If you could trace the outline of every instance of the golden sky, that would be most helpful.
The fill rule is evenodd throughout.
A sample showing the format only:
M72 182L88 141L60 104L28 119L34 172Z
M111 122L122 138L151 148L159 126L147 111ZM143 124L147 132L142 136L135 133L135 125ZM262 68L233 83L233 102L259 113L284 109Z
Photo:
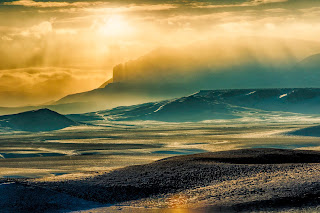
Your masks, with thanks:
M111 76L113 66L126 61L137 58L159 47L183 46L201 41L220 39L228 37L253 36L274 37L318 41L320 33L320 1L314 0L179 0L83 0L79 1L67 0L46 1L42 0L2 0L0 4L0 106L15 106L27 104L37 104L60 98L67 94L85 91L98 87Z

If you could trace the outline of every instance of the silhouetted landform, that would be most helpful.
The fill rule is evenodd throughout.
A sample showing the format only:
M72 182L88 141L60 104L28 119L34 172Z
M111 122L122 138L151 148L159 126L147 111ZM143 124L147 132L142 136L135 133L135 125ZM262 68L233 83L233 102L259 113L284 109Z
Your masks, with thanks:
M217 90L202 90L192 95L185 97L150 103L146 103L139 105L127 106L127 99L132 103L142 103L150 100L164 100L160 90L157 94L152 94L146 87L142 90L133 88L129 85L125 85L114 83L106 87L91 91L90 95L82 93L73 95L76 101L78 96L83 96L84 100L88 97L87 102L75 102L54 105L45 105L44 107L62 114L73 114L84 113L88 111L96 111L102 108L106 109L112 106L122 105L127 107L119 107L109 110L100 111L107 116L112 114L114 120L153 120L176 121L192 121L212 119L226 119L240 117L234 112L246 111L250 108L254 109L272 111L279 111L310 114L317 114L320 112L319 108L320 102L320 88L296 88L266 89L239 89ZM44 106L32 106L28 107L6 108L0 108L0 114L10 114L19 112L39 109ZM111 100L108 105L104 102L96 104L93 99L90 99L91 95L102 98L105 100ZM182 91L175 93L176 88L168 87L167 92L172 91L172 97L176 97ZM103 118L94 115L96 113L89 113L77 118L92 117L99 119ZM175 113L172 117L169 112L170 108Z
M73 102L73 103L55 104L49 104L34 106L14 107L0 107L0 115L16 114L17 113L34 110L37 110L45 108L55 111L61 114L83 113L90 111L96 111L100 109L95 102Z
M109 84L113 83L113 78L110 78L110 79L102 84L99 88L103 88L107 86Z
M320 126L311 126L313 127L309 127L301 129L287 133L290 135L305 136L317 137L320 137Z
M27 131L35 132L40 131L47 131L63 129L64 128L75 125L79 125L76 122L58 113L51 110L44 108L46 109L42 109L31 111L23 112L18 114L14 114L10 115L0 116L0 127L5 128L9 128L10 130Z
M148 85L142 85L131 83L110 83L104 87L82 93L75 94L69 95L57 101L56 104L71 104L75 102L88 102L97 104L95 110L91 109L87 111L97 111L97 107L100 110L113 108L119 106L125 106L129 105L145 103L146 102L164 100L170 98L174 98L189 94L195 91L191 88L184 88L178 85L156 86L152 88Z
M312 71L316 71L317 74L319 72L320 62L320 54L315 54L313 55L312 55L302 60L299 64L300 67L305 69L306 70Z
M314 53L317 53L319 46L315 42L313 47L310 46L311 43L295 40L269 39L258 37L244 37L237 39L222 39L217 42L200 42L182 47L178 48L160 48L136 59L115 66L113 70L113 82L138 82L141 84L151 82L155 84L182 83L187 87L192 86L196 88L200 85L204 88L218 89L227 88L270 87L290 87L295 86L302 87L318 85L315 80L305 75L302 80L303 74L298 72L300 61L291 52L298 52L299 57L307 57ZM308 64L310 60L304 60L304 64ZM304 46L304 48L298 48L298 46Z
M37 187L29 186L22 185L14 182L4 182L0 181L0 204L1 212L7 213L12 212L67 212L97 207L102 206L97 203L92 202L77 198L61 193L51 190Z
M172 122L201 121L215 119L224 119L241 118L243 112L249 112L258 113L262 110L267 111L277 111L298 113L311 114L317 114L320 112L319 108L320 102L320 89L316 88L289 88L285 89L251 89L217 90L203 90L189 96L164 101L148 103L138 105L118 107L110 110L106 110L93 113L87 113L79 115L67 115L72 119L85 122L85 121L100 120L106 119L110 121L114 120L118 121L125 120L152 120Z
M183 98L174 100L164 101L153 103L149 103L138 105L126 107L118 107L111 110L103 111L99 112L99 114L105 116L109 120L154 120L172 122L177 122L198 121L214 119L225 119L240 118L232 112L246 110L240 107L230 105L222 102L210 101L193 95ZM102 119L94 113L88 113L80 117L80 119L93 118ZM71 118L77 120L76 115L71 115Z
M179 48L160 48L136 59L114 66L112 79L108 80L97 89L82 93L69 95L57 101L56 104L79 102L93 102L97 104L97 110L109 109L119 106L138 104L146 102L162 100L184 96L205 89L217 89L236 88L240 89L249 88L282 88L305 87L317 87L320 79L318 72L319 64L315 62L318 55L312 56L312 54L320 52L318 43L295 40L270 39L255 37L244 37L237 40L219 40L219 42L202 42ZM306 57L305 61L300 59ZM88 112L93 110L88 108Z
M205 89L210 90L214 89L237 88L241 89L248 88L282 88L305 87L318 87L320 66L318 62L319 54L311 55L320 51L317 43L293 40L289 40L257 38L242 38L239 42L235 40L216 43L207 43L195 44L180 48L160 48L134 60L115 66L113 70L113 76L98 88L91 91L68 95L49 105L39 106L43 108L48 108L63 114L83 113L148 102L164 100L184 96ZM39 109L39 107L21 108L0 108L0 114L16 113L22 111ZM307 57L301 61L290 52L296 53L300 58ZM254 42L254 46L250 45Z
M205 153L172 157L144 165L131 166L93 177L78 180L40 181L36 181L24 182L24 184L50 189L68 194L82 199L104 203L116 203L141 199L159 195L162 197L169 193L173 193L184 192L185 190L206 190L202 193L217 193L210 196L206 196L206 200L214 199L212 205L219 206L232 206L236 208L238 204L242 204L246 203L248 208L250 202L257 203L267 201L275 203L281 199L287 199L299 197L308 197L311 199L316 197L310 194L320 194L320 183L313 181L313 178L317 178L319 174L312 174L316 171L313 167L319 165L309 163L320 163L320 152L312 151L275 149L265 149L248 149L218 152ZM293 175L300 176L306 172L303 177L307 178L306 182L289 178ZM225 184L231 188L218 186ZM220 189L217 191L212 187L217 187ZM195 192L190 191L189 197ZM275 183L280 185L275 186ZM276 205L271 208L276 208Z
M208 162L216 162L236 164L273 164L296 163L320 163L320 152L314 151L294 150L284 149L258 148L253 149L245 149L230 151L217 152L207 153L203 153L192 156L187 156L185 160ZM180 155L179 157L174 157L169 160L181 159Z

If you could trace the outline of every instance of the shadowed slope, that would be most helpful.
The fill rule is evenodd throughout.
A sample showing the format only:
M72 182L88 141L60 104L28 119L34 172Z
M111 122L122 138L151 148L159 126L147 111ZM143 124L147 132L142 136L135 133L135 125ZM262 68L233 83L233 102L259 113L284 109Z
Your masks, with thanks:
M213 183L221 183L225 181L236 180L239 178L247 178L255 175L267 173L281 172L293 169L297 167L301 167L302 163L311 163L320 162L320 152L296 150L266 149L246 149L242 150L209 153L173 157L157 161L153 163L144 165L132 166L120 169L101 175L95 177L82 180L64 180L57 182L32 182L28 183L51 188L78 197L90 200L107 203L114 203L145 198L155 195L167 193L174 193L200 186L202 187L207 186Z
M73 125L77 125L77 123L61 114L45 108L46 109L41 109L37 110L24 112L17 114L10 115L0 116L0 127L9 128L13 130L18 130L35 132L40 131L48 131L62 129Z
M320 101L320 88L275 88L273 89L238 89L216 90L202 90L189 96L163 101L146 103L137 105L117 107L109 110L98 111L99 117L96 112L77 115L68 115L68 117L77 121L86 121L101 120L102 117L110 121L141 120L151 120L171 122L193 122L216 119L228 119L239 118L245 114L249 113L253 114L261 112L261 110L268 111L278 111L311 114L318 114Z
M310 127L301 129L291 132L287 133L291 135L303 136L320 137L320 126L314 126Z
M297 150L275 149L271 149L257 148L255 149L248 149L229 151L218 152L208 153L203 153L191 156L186 156L184 160L190 161L211 162L215 162L235 164L274 164L297 163L320 163L320 152L312 151ZM180 157L176 157L167 159L167 161L183 160L184 156Z
M26 213L29 212L67 212L97 207L99 206L99 204L92 202L72 197L68 195L60 193L54 191L41 188L26 186L12 182L5 182L0 184L0 197L1 195L0 204L1 212L5 213L16 212Z

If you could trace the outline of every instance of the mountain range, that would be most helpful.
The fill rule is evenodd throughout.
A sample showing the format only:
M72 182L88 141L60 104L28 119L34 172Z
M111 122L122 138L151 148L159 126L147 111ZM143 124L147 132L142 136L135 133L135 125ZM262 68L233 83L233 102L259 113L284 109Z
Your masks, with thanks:
M173 122L192 122L216 119L229 119L242 117L242 112L256 113L262 111L272 112L276 111L309 114L320 114L320 88L281 88L279 89L241 89L219 90L203 90L188 96L157 102L152 102L130 106L123 106L97 112L74 115L68 115L69 118L79 121L101 120L105 119L109 121L138 120L151 120Z
M91 91L75 94L71 94L47 105L13 108L0 107L0 114L16 113L22 111L48 108L63 114L92 112L122 106L127 106L176 98L194 93L200 90L225 89L268 88L295 88L318 87L320 79L319 71L320 65L320 44L310 41L257 38L250 37L230 40L221 40L214 42L201 42L181 47L175 47L159 48L141 57L115 66L113 70L113 76L98 88Z
M318 87L320 79L319 71L320 63L320 54L314 54L320 51L320 44L302 41L290 41L286 40L253 38L255 45L248 45L253 41L246 38L221 44L215 43L201 43L179 48L159 48L137 59L115 66L113 70L113 78L107 81L97 89L83 93L68 95L55 103L62 104L77 102L94 102L98 105L95 109L103 109L126 105L130 105L153 101L157 101L184 96L205 89L234 89L257 88L289 88Z
M303 136L316 137L320 137L320 126L318 125L314 126L309 127L296 130L288 133L290 135Z
M175 122L197 122L201 121L223 119L223 120L249 117L254 118L261 115L263 116L275 113L287 113L287 115L296 115L296 113L313 115L320 114L320 88L276 88L274 89L239 89L217 90L202 90L196 93L183 97L128 106L117 107L89 113L62 115L49 109L41 109L10 115L0 116L0 125L1 129L20 131L30 131L34 132L41 131L48 131L62 129L71 126L79 125L84 123L97 125L97 121L107 122L118 121L145 121L150 120L154 121ZM317 136L319 127L317 126L299 130L291 134L300 135Z

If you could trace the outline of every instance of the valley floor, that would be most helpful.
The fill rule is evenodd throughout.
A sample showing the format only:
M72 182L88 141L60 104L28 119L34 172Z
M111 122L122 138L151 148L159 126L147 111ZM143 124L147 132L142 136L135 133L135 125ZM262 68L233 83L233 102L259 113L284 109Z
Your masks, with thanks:
M286 135L282 133L314 125L310 122L297 125L293 123L258 123L252 124L248 123L240 124L210 123L135 123L130 124L114 123L112 125L71 127L57 131L33 133L21 132L0 134L0 177L47 177L65 174L76 173L106 171L126 166L148 163L164 158L177 155L193 154L211 151L219 151L246 148L259 148L320 149L320 137L307 137Z
M226 123L165 123L149 122L113 123L97 126L72 127L56 131L30 134L21 132L0 135L0 150L1 157L0 174L2 181L0 188L0 206L9 212L13 209L20 211L27 205L29 209L38 208L42 211L54 212L58 211L105 212L216 212L245 211L316 211L320 194L320 162L300 162L281 164L235 164L223 162L202 162L184 159L185 154L192 154L251 148L270 148L320 150L320 138L314 137L293 136L285 133L317 124L309 121L298 125L293 122L245 123L232 124ZM179 155L182 162L167 162L164 167L161 159ZM7 191L12 191L10 202L4 198ZM39 199L20 199L25 194Z
M246 149L233 151L206 153L174 157L161 160L148 164L127 167L104 173L88 175L84 177L66 176L58 178L20 179L13 179L7 185L16 185L10 189L11 196L7 197L11 202L1 202L3 210L9 207L5 204L11 204L11 210L19 210L27 208L31 211L58 211L62 212L83 209L81 212L211 212L241 212L264 211L305 211L318 209L320 192L320 152L276 149Z

